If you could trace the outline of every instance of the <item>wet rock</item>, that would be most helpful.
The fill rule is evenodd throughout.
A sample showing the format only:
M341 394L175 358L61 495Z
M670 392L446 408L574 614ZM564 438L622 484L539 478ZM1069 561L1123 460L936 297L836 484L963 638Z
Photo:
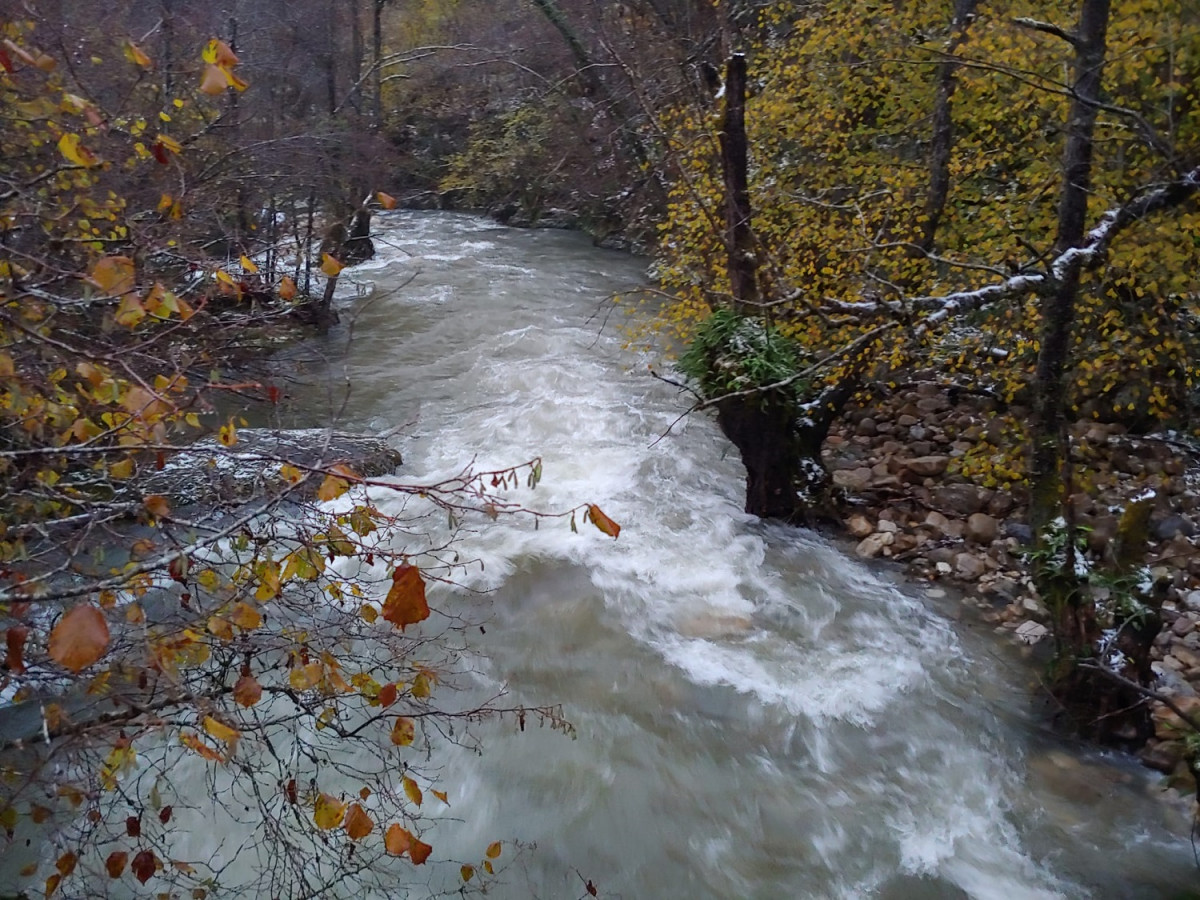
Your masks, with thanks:
M1168 541L1178 536L1191 537L1196 534L1196 526L1188 517L1177 514L1170 514L1163 518L1154 525L1153 532L1157 540Z
M835 471L832 476L834 484L847 490L857 492L864 490L870 485L873 477L871 469L866 467L859 467L854 469Z
M1031 528L1025 523L1010 520L1004 523L1004 533L1006 537L1012 538L1018 541L1023 545L1030 545L1033 541L1033 533Z
M987 500L984 490L972 484L944 484L934 489L933 494L936 505L958 516L967 516L984 508Z
M996 537L999 531L999 524L996 519L984 513L973 513L967 518L965 534L968 539L980 544L990 544Z
M957 578L966 581L975 581L987 571L986 563L974 554L961 552L954 556L954 573Z
M914 474L920 477L935 477L944 473L950 461L948 456L936 455L932 456L924 456L904 461L905 467Z
M1018 639L1023 643L1030 645L1034 644L1049 636L1049 631L1045 626L1035 622L1027 621L1017 627L1015 634Z
M885 548L889 547L894 543L895 535L889 531L870 535L859 542L855 549L856 554L863 558L871 559L882 555Z
M861 515L855 515L850 517L846 524L847 531L854 537L860 539L867 537L876 530L868 518Z

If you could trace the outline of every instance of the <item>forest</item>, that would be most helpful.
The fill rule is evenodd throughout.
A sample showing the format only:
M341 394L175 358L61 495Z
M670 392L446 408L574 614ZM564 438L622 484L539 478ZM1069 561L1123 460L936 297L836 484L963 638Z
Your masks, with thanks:
M359 265L392 265L399 216L472 213L497 228L585 234L597 251L645 262L643 283L603 298L589 328L616 336L647 397L663 390L678 406L654 438L677 455L697 420L713 420L739 464L739 513L756 527L822 532L853 561L959 598L970 619L1024 656L1037 720L1083 753L1115 751L1162 774L1161 791L1195 829L1200 726L1200 10L1185 0L843 0L111 0L102 11L77 0L5 0L0 14L0 612L6 642L0 680L0 823L7 833L0 896L384 896L398 882L417 895L503 892L536 849L506 832L479 836L472 857L439 852L439 816L472 819L454 795L456 751L487 754L487 727L580 738L570 698L477 689L470 659L483 622L452 605L484 565L472 545L494 528L570 534L596 556L656 540L604 494L544 505L535 489L556 473L536 446L497 464L477 454L427 478L411 475L391 431L342 430L335 400L315 428L285 429L299 390L287 353L357 328ZM188 833L223 815L253 835L238 852L190 856ZM601 896L612 872L575 859L564 896ZM204 797L172 783L186 769Z

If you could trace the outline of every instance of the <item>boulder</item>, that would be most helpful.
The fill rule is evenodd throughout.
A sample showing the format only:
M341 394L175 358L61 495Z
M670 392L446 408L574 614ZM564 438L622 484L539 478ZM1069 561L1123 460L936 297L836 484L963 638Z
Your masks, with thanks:
M984 561L972 553L960 552L954 556L954 573L957 578L966 581L974 581L984 574L987 568Z
M934 489L933 495L936 505L956 516L967 516L973 513L981 511L986 505L988 497L985 490L970 484L943 484Z
M980 544L989 545L995 540L999 531L999 523L995 518L985 513L979 512L971 514L967 519L965 535L968 539Z
M859 542L855 551L858 556L869 559L877 557L883 553L884 548L893 545L896 536L890 532L883 532L870 535Z
M948 456L938 455L924 456L904 461L905 467L916 476L923 477L934 477L944 473L950 461Z

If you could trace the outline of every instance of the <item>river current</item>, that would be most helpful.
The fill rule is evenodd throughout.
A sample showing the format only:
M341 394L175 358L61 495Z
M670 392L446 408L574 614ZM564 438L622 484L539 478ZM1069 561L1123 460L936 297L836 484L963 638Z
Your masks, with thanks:
M600 896L632 898L1150 898L1178 896L1197 880L1180 815L1153 798L1153 772L1057 743L1030 709L1030 673L936 605L807 531L763 524L743 514L741 464L712 421L700 415L675 423L688 399L653 377L606 316L605 297L645 281L644 261L596 248L575 233L511 230L476 217L440 213L396 213L380 217L376 259L345 273L358 289L341 293L342 325L317 347L296 415L305 422L368 430L392 430L406 461L397 478L427 482L471 464L484 469L544 458L543 484L514 498L545 511L593 502L624 527L616 542L591 527L503 518L467 536L462 552L481 561L458 579L465 588L488 590L486 598L446 589L430 594L435 605L484 604L486 628L470 642L478 680L508 689L507 703L561 704L578 737L503 722L479 726L483 754L448 748L438 761L457 802L452 820L434 826L432 844L448 857L470 858L497 836L531 846L488 892L497 897L574 898L592 881Z

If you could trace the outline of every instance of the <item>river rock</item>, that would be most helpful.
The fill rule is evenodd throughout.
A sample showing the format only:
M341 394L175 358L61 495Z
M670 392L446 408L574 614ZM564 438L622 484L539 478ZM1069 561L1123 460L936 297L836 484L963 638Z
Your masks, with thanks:
M895 542L895 534L891 532L880 532L869 536L859 542L855 551L858 556L865 558L875 558L882 554L885 547L889 547Z
M1184 757L1185 751L1184 741L1172 740L1153 743L1147 746L1138 754L1144 765L1166 774L1170 774Z
M936 455L932 456L924 456L904 461L905 467L916 476L923 477L935 477L945 472L949 462L949 456Z
M982 489L970 484L943 484L934 489L933 494L936 504L954 515L967 516L972 513L981 511L986 504L987 499Z
M1154 536L1161 541L1168 541L1178 536L1191 537L1196 534L1196 526L1190 519L1185 516L1177 514L1169 514L1155 524L1153 530Z
M847 520L846 527L848 532L854 537L860 539L864 538L873 533L875 529L869 519L862 515L854 515Z
M1050 632L1044 625L1031 621L1025 621L1015 629L1015 636L1023 643L1030 645L1037 643L1048 636Z
M835 471L832 476L834 484L852 492L859 492L870 486L873 476L871 469L867 467L860 467L852 469Z
M966 529L965 534L968 539L980 544L990 544L995 540L999 530L999 523L991 516L981 512L971 514L966 521Z
M960 579L966 581L974 581L984 574L987 568L985 562L974 554L965 552L960 552L954 556L954 574Z

